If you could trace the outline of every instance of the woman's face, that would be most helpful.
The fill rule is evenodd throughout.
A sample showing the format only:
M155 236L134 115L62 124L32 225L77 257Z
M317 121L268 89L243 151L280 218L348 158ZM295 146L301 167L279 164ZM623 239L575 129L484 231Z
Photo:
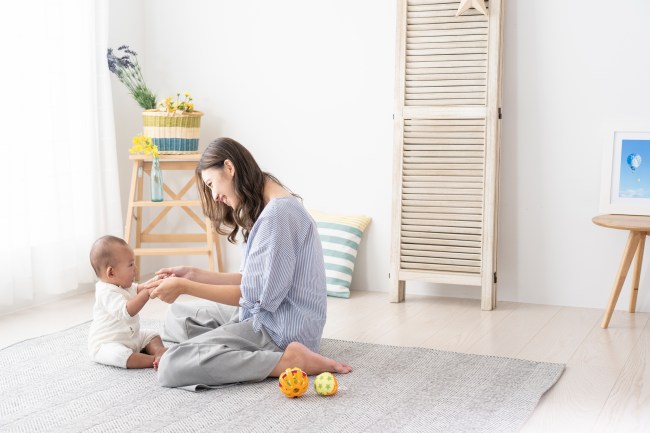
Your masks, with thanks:
M223 168L209 168L202 171L201 176L204 182L211 190L213 200L219 201L232 208L237 206L238 200L233 187L234 169L232 164L229 160L225 160Z

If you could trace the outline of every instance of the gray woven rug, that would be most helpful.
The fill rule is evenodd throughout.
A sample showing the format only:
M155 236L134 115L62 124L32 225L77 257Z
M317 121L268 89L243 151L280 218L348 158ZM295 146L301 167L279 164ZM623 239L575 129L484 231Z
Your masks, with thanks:
M126 370L95 364L87 359L86 342L89 323L57 333L21 342L0 351L0 432L262 432L514 432L520 429L546 391L557 382L565 365L440 351L420 348L409 348L324 339L321 347L324 355L350 363L355 369L350 375L338 375L340 388L336 396L318 397L311 385L307 393L298 399L288 399L279 391L276 380L270 379L259 383L240 385L197 393L159 387L153 370ZM144 321L143 326L159 328L161 323Z

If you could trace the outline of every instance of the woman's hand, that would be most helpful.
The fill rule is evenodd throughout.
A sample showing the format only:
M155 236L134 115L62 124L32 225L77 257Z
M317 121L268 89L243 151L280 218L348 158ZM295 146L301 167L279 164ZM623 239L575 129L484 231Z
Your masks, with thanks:
M174 276L191 280L193 280L194 276L196 272L193 267L185 266L176 266L178 267L162 268L155 273L158 278L165 278L169 277Z
M164 277L157 275L143 283L138 284L137 289L137 293L139 293L143 290L148 290L149 286L150 288L150 283L151 283L160 279Z
M184 293L184 279L172 276L155 281L153 281L146 286L150 289L150 298L158 298L167 303L173 303L180 295Z

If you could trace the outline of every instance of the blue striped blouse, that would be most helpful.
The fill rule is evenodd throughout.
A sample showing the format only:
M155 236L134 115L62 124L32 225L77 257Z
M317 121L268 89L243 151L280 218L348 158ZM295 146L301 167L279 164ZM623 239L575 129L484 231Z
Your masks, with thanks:
M293 196L272 199L266 206L255 223L243 248L240 311L240 321L253 320L253 328L259 331L263 326L276 344L283 349L290 343L296 341L303 344L313 351L318 352L326 318L327 294L324 262L321 243L315 223L300 201Z

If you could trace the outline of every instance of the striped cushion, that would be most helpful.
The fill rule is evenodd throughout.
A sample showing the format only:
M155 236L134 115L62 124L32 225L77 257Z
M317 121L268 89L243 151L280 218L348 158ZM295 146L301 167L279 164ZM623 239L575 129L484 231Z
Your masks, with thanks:
M357 252L365 229L371 221L370 217L358 215L342 215L322 213L314 210L309 210L317 225L323 249L326 272L328 296L350 298L350 288Z

